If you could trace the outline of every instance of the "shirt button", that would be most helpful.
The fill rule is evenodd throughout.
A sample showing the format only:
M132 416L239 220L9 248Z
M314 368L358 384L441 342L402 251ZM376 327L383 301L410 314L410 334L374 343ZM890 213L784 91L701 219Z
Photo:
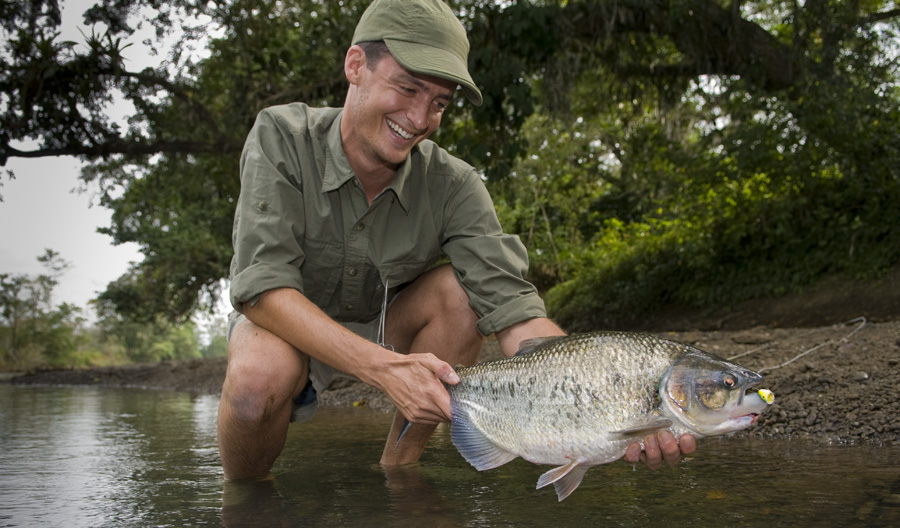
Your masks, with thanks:
M363 231L365 228L365 224L361 223L360 223L356 225L355 228L358 231Z
M357 274L358 273L356 268L351 268L348 272L349 275L352 276L356 276Z
M346 310L348 311L352 311L354 307L352 304L347 304L345 307Z

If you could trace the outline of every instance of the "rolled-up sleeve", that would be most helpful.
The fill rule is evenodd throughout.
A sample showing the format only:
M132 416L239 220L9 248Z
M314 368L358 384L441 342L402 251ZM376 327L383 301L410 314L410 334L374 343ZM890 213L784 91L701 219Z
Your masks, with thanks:
M299 242L303 237L305 228L302 211L297 210L303 203L299 174L290 173L300 166L288 127L280 125L273 114L262 111L246 141L241 159L241 190L236 209L233 232L234 255L231 265L230 301L235 309L240 311L242 302L253 302L266 291L278 288L293 288L303 292L300 270L305 257Z
M546 316L545 306L534 286L525 279L528 268L527 253L518 236L503 233L489 194L480 178L472 171L453 195L446 201L446 217L444 252L450 259L456 275L469 297L470 305L479 317L478 328L480 333L487 335L500 331L525 320Z

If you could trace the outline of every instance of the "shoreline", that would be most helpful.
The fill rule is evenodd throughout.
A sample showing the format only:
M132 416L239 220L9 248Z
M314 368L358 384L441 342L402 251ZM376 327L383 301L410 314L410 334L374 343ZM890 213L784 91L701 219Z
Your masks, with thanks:
M900 322L899 318L892 321L838 324L808 328L775 328L763 326L740 330L651 332L727 358L742 355L734 361L747 368L764 371L765 380L761 386L775 392L775 402L751 429L735 434L758 438L813 440L833 444L900 445ZM10 373L0 376L0 382L15 385L48 386L86 386L151 390L166 390L219 395L224 378L226 358L211 358L83 369L45 370L6 379ZM322 407L364 407L374 412L393 412L393 405L381 392L358 381L338 379L319 396ZM495 339L488 338L478 361L501 358Z

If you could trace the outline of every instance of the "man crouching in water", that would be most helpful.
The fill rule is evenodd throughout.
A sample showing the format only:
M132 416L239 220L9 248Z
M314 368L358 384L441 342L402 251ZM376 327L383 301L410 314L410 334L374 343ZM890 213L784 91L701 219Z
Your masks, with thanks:
M469 43L462 24L441 0L375 0L362 16L345 57L344 72L350 84L344 108L313 108L297 103L262 110L247 139L241 161L241 191L234 222L231 301L236 310L229 321L229 358L218 414L218 441L226 479L266 476L284 447L289 422L310 419L316 407L316 396L340 373L356 378L384 392L398 408L380 463L386 467L417 462L437 423L450 421L450 399L443 385L460 381L451 365L475 363L485 335L495 334L506 357L514 354L522 340L565 333L549 319L535 288L525 280L528 256L518 237L503 233L488 192L475 169L426 139L437 129L459 86L467 99L478 106L483 100L467 69ZM644 438L644 456L638 443L630 447L625 460L643 460L652 468L675 463L696 448L689 434L677 443L668 431ZM382 301L388 299L383 340L378 339ZM412 425L398 444L397 438L405 417ZM433 267L442 253L451 263Z

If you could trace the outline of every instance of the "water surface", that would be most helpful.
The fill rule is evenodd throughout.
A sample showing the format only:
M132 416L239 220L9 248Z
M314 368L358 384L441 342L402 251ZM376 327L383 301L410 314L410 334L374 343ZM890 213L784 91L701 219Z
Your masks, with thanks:
M20 387L0 384L0 526L126 527L131 526L571 526L900 526L900 448L825 446L811 443L738 439L701 441L697 453L676 467L654 472L620 462L591 469L578 489L560 504L551 487L534 490L538 476L547 469L517 460L494 470L478 473L460 457L449 441L449 429L440 427L418 466L385 472L378 463L390 416L359 409L321 409L312 423L291 427L286 449L273 470L273 477L252 483L223 483L215 437L217 397L151 391Z

